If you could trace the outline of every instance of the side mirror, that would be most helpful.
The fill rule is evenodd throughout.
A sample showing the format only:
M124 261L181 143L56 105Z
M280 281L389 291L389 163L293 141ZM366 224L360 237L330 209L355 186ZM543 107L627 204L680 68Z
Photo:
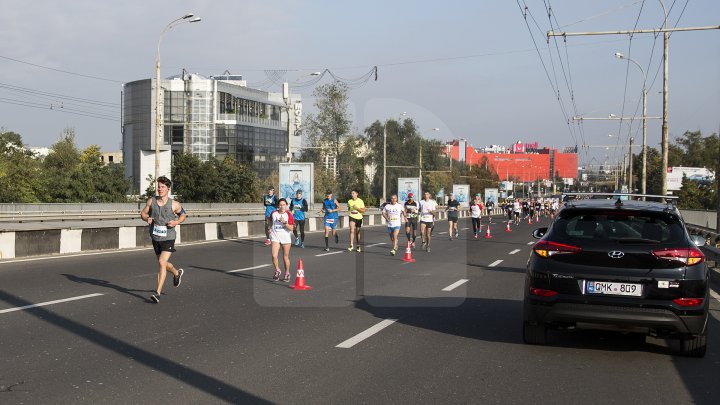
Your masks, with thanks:
M706 245L706 239L703 237L699 235L691 235L690 237L692 241L696 246L701 247Z
M547 232L548 227L543 227L545 228L539 228L534 230L532 234L532 236L536 239L541 239Z

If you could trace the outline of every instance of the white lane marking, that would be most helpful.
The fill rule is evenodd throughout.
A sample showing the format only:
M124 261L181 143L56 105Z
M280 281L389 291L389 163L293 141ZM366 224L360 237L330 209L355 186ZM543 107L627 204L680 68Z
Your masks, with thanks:
M260 268L262 268L270 266L270 264L262 264L264 265L259 265L251 267L226 271L226 273L232 273L245 271L252 270Z
M381 243L377 243L365 246L367 248L383 245L387 244L384 242L379 242Z
M444 232L439 232L440 236L441 235L449 233L446 231Z
M321 254L317 254L314 256L319 257L320 257L324 256L337 254L344 253L344 251L336 251L334 252L325 253Z
M521 251L520 249L516 249L510 252L508 253L511 255L515 254Z
M389 326L397 321L397 319L385 319L379 323L352 337L337 345L336 348L350 348L377 333L383 329Z
M720 302L720 296L719 294L712 290L710 290L710 293L712 297L716 299L716 300Z
M468 227L464 228L461 228L461 230L468 230L471 228L466 228Z
M46 302L18 307L0 310L0 314L6 313L38 307L45 306L71 301L100 296L104 294L98 293L92 294L74 297Z
M494 267L498 265L504 261L502 260L497 260L495 261L488 266L489 267Z
M442 291L451 291L461 285L469 281L468 279L462 279L442 289Z
M532 245L536 242L528 242L527 245Z

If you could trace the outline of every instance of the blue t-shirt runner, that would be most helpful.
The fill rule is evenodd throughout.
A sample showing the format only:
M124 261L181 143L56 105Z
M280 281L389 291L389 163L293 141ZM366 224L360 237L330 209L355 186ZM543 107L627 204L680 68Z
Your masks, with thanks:
M332 231L335 239L335 243L339 243L339 238L336 230L339 217L338 213L340 209L339 203L333 196L332 191L327 190L327 198L323 202L322 210L324 213L325 244L326 246L325 251L330 251L328 244L329 233Z
M265 245L271 245L270 236L270 228L272 225L272 220L271 215L277 208L278 203L278 199L274 192L275 191L273 187L269 187L267 194L263 195L263 203L265 210L265 226L266 240Z

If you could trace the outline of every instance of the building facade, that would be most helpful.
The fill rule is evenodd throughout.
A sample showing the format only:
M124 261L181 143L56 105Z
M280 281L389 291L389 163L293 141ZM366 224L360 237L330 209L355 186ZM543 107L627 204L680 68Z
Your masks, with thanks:
M181 152L190 153L204 161L214 158L221 159L229 156L242 163L249 164L261 178L268 176L278 168L278 163L287 161L300 146L299 128L302 107L300 95L285 93L270 93L246 87L246 83L240 76L226 75L207 78L196 74L185 74L161 81L163 125L159 159L161 175L169 176L173 155ZM142 193L149 186L149 176L154 176L156 127L155 103L157 87L155 79L145 79L123 84L123 115L122 132L124 161L126 169L126 176L132 179L133 192Z

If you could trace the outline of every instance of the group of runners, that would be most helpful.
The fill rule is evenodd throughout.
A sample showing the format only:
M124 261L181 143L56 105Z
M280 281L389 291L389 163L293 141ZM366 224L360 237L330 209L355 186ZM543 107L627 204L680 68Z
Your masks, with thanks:
M507 216L509 221L519 224L521 220L525 220L533 218L537 221L539 221L540 217L552 217L559 207L559 202L555 199L545 199L537 198L535 199L519 199L509 200L503 203L502 207Z
M265 223L266 245L270 246L274 269L273 280L290 282L290 248L292 244L304 249L306 214L309 208L308 202L303 196L303 190L297 190L295 197L290 199L278 198L272 186L262 198L265 211ZM174 287L180 286L184 272L182 268L177 268L169 261L171 254L175 252L176 226L185 221L187 215L179 202L169 197L172 181L163 176L157 179L157 195L148 199L139 216L147 223L158 265L157 285L150 298L152 302L159 303L168 272L172 274ZM411 248L415 248L418 227L420 232L422 250L430 253L432 235L439 208L429 192L425 192L422 200L416 201L413 193L409 193L407 201L401 204L395 194L380 209L385 220L391 244L390 254L394 256L398 250L399 233L404 221L405 233ZM351 197L346 204L348 212L350 233L348 251L361 251L363 217L366 207L357 190L351 190ZM335 244L339 243L337 227L343 207L328 189L320 211L323 215L325 251L329 251L329 239L333 236ZM449 226L448 232L450 240L459 238L458 223L461 204L450 193L445 209ZM489 214L492 209L491 201L484 205L478 193L469 205L469 209L473 224L474 237L478 238L483 210ZM283 278L280 268L280 251L285 272Z

